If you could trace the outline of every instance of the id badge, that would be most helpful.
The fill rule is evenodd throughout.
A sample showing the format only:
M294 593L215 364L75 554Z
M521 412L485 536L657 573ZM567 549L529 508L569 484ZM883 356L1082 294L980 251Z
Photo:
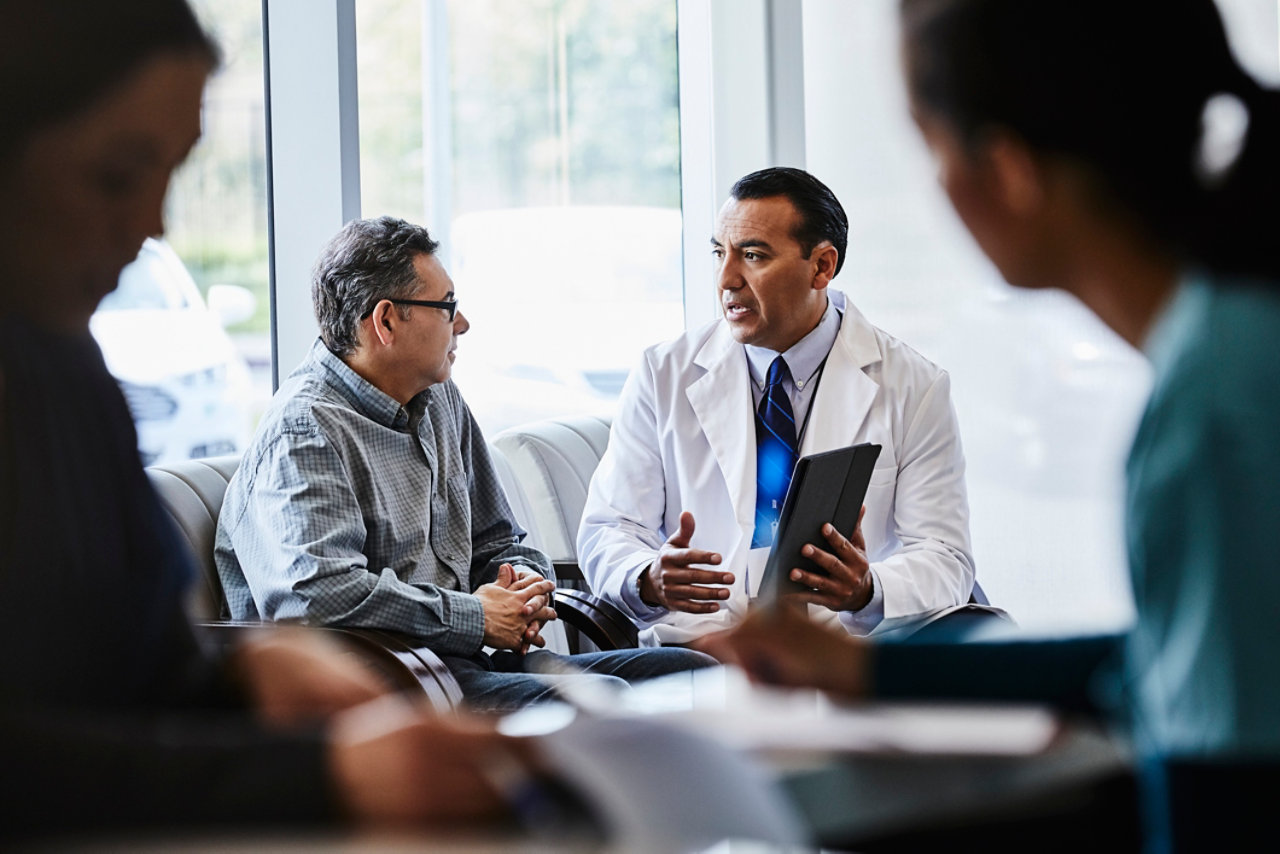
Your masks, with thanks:
M771 547L760 547L749 550L747 556L747 589L749 598L754 599L758 597L768 559L771 551Z

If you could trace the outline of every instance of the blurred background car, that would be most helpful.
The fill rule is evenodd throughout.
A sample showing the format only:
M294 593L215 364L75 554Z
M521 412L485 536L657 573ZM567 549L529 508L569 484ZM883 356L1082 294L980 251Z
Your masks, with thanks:
M256 299L249 291L239 286L217 285L210 288L207 304L179 256L163 241L147 238L136 259L122 271L117 289L103 298L89 325L101 349L108 369L119 382L130 407L138 433L140 457L145 464L239 452L246 446L251 430L250 373L243 357L237 352L224 328L253 315Z

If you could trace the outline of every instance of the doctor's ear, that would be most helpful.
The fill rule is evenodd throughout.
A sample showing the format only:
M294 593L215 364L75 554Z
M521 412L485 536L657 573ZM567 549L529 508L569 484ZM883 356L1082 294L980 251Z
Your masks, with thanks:
M826 287L834 276L839 258L839 252L830 241L824 240L816 245L810 253L809 260L815 265L813 288L819 290Z

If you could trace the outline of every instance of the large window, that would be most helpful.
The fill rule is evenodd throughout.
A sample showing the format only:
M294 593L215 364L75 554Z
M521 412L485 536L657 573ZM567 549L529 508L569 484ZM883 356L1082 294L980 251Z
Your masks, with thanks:
M625 378L643 347L683 331L682 299L679 135L674 0L358 0L357 15L362 211L365 216L392 214L425 224L444 242L442 252L472 329L461 341L454 376L486 432L541 417L610 411Z

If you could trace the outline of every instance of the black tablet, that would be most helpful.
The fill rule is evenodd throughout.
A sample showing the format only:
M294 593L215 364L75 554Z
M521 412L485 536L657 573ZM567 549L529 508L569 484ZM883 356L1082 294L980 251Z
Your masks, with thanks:
M847 538L854 529L881 446L877 444L864 443L835 450L808 455L798 460L780 515L777 533L767 561L758 596L761 604L774 601L780 595L810 589L788 577L793 568L821 572L817 565L800 554L803 547L807 543L828 552L832 549L821 532L822 525L829 522Z

